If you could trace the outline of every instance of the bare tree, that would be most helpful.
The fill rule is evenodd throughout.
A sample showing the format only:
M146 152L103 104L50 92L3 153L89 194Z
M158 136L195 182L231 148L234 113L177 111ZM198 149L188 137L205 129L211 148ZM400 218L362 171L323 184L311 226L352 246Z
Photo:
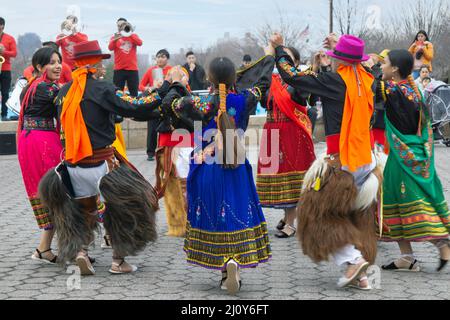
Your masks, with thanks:
M391 27L388 33L389 38L395 41L394 49L400 46L407 49L411 46L415 36L420 29L426 31L430 38L430 41L434 44L433 75L435 78L442 79L447 78L450 71L449 63L450 59L450 41L449 37L450 29L450 5L448 0L417 0L406 10L399 5L393 12L402 12L401 16L397 14L392 14L390 18L390 23Z
M308 34L309 27L302 23L302 19L297 18L290 18L288 12L282 10L277 4L277 10L275 14L270 17L270 21L267 17L263 23L254 30L255 36L256 39L261 46L265 46L269 42L270 38L274 32L278 32L282 34L285 40L286 46L292 46L301 50Z
M383 22L383 30L371 30L366 23L367 17L367 11L359 8L356 0L339 0L335 7L335 13L336 23L341 34L353 34L365 40L367 52L379 52L385 49L408 49L411 45L417 32L421 30L427 31L431 41L434 45L435 53L433 63L433 77L440 79L447 78L450 71L449 63L450 59L450 12L450 6L448 0L427 0L405 1L393 6L392 12Z
M399 27L402 34L407 34L414 35L417 31L422 30L426 31L431 39L439 38L444 35L448 36L448 30L450 14L449 13L450 6L448 0L417 0L414 5L411 5L408 10L404 10L404 6L398 6L394 12L403 12L400 16L397 14L392 14L391 18L392 26L395 26L398 33Z
M334 6L334 16L338 29L341 34L351 34L363 38L367 35L370 31L366 24L367 16L367 11L361 9L359 4L357 0L339 0Z
M218 39L215 43L204 50L199 48L184 48L180 49L179 53L173 54L171 58L171 64L174 65L178 64L183 65L186 61L185 53L192 50L196 55L198 63L207 69L210 62L217 57L226 57L233 61L233 62L238 69L242 61L244 54L248 54L255 60L264 55L264 50L259 44L257 37L248 32L241 38L231 37L227 32L222 39Z

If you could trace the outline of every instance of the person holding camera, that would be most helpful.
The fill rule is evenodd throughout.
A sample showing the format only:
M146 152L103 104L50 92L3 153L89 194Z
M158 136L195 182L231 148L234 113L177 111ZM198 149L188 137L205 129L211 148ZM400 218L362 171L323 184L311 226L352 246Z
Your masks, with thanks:
M126 83L131 96L135 97L138 95L139 83L139 78L137 56L137 47L143 45L143 42L135 32L132 26L125 18L119 18L117 24L118 32L114 34L109 43L109 50L114 52L114 74L113 81L116 86L123 91Z
M155 90L160 88L164 84L164 79L172 68L169 63L170 57L170 53L166 49L162 49L157 52L156 57L156 65L149 68L142 79L139 86L139 90L143 92L144 94L153 92ZM147 138L147 151L148 161L154 161L158 142L157 138L158 136L157 129L158 121L153 119L148 121Z
M434 58L434 49L433 45L429 40L428 34L422 30L417 34L413 43L408 51L414 56L414 63L413 76L415 81L420 75L420 68L424 65L428 65L430 68L430 72L432 72L432 62Z

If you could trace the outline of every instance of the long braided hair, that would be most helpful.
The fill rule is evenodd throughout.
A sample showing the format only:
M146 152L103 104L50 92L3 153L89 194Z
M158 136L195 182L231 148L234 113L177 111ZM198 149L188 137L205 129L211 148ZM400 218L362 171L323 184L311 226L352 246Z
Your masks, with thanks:
M209 77L215 88L219 90L219 99L220 103L217 118L218 133L216 142L218 143L219 155L221 161L224 168L230 169L234 169L238 167L238 139L236 133L236 125L227 111L227 96L228 90L232 88L236 80L236 72L235 67L231 60L225 57L218 57L211 61L209 68ZM234 140L230 151L227 147L231 146L230 141L226 140L231 137Z
M411 73L413 69L414 65L414 58L410 52L402 49L403 50L393 50L389 52L388 56L392 66L398 67L400 75L402 79L406 79L411 87L413 89L419 100L420 114L420 120L418 126L418 135L422 134L422 128L427 127L428 111L424 102L422 94L418 88Z

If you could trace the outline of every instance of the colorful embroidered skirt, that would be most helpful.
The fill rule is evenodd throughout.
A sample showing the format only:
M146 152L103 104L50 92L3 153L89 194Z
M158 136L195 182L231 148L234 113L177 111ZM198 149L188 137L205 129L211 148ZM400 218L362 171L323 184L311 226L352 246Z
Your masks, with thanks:
M293 122L289 120L282 122L275 122L268 120L264 127L265 130L262 137L258 167L257 184L257 190L262 207L287 208L292 208L296 206L300 198L304 176L314 161L315 160L314 145L310 136ZM279 134L277 135L275 130L278 130Z
M187 183L188 197L188 223L184 249L187 255L187 262L210 269L223 270L229 259L233 258L241 268L248 268L255 267L260 263L267 262L271 257L271 250L266 222L259 202L254 183L251 166L248 162L233 170L228 170L217 164L207 165L192 164Z
M37 130L25 131L24 129L19 137L18 144L18 157L27 194L33 210L37 222L40 229L51 230L53 226L48 214L48 209L42 206L41 202L38 196L38 186L41 179L48 171L56 166L61 160L62 147L59 135L56 131L43 131Z
M450 232L450 213L444 197L442 186L435 170L432 131L430 127L423 131L422 137L402 135L389 123L387 123L388 128L387 135L390 147L390 152L384 174L384 209L385 223L391 230L384 234L383 241L396 241L405 240L414 242L447 239Z

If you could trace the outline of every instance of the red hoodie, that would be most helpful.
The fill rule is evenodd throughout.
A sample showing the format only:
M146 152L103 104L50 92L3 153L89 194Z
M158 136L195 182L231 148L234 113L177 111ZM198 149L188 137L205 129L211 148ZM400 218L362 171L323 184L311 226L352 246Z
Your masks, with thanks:
M78 43L85 42L83 41L88 41L88 36L82 33L76 33L76 34L68 36L58 35L56 42L57 44L61 49L63 60L64 62L68 64L71 69L71 70L75 69L75 63L73 59L73 46Z
M114 59L115 61L114 70L121 70L136 71L138 70L137 55L137 46L142 46L143 42L136 33L128 37L123 37L117 40L114 40L114 35L111 39L108 47L110 51L114 51Z
M4 51L1 55L5 58L5 61L2 66L2 71L11 71L11 58L15 58L17 54L17 50L16 43L15 39L11 36L5 33L3 33L0 37L0 43L5 47Z

